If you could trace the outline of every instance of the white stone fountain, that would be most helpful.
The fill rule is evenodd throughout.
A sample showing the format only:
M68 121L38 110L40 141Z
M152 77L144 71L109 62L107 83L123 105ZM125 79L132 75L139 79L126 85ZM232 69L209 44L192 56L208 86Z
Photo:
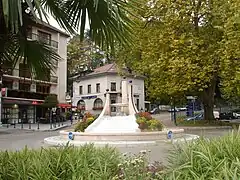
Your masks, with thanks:
M140 132L140 128L139 130L138 125L136 122L136 118L135 115L138 111L134 103L133 104L132 91L132 84L131 80L127 85L127 82L125 78L122 81L122 102L120 103L114 104L110 104L110 95L108 91L108 89L106 93L106 100L103 111L101 113L97 119L88 127L85 130L86 133L129 133ZM120 107L120 112L118 112L116 116L111 116L111 106L115 106L119 109Z
M68 143L77 146L82 145L88 143L93 143L97 145L103 145L107 144L114 145L124 145L124 146L144 144L154 144L159 141L167 141L167 135L170 130L173 134L174 139L184 139L184 130L179 128L167 129L162 130L164 131L146 132L141 132L136 121L135 115L138 111L133 101L132 85L132 81L127 82L125 78L123 78L122 83L122 102L115 104L110 104L110 95L107 89L106 94L106 98L104 108L98 118L89 126L85 130L85 132L71 132L71 130L67 131L60 131L60 136L45 138L44 142L51 145L64 145ZM115 106L119 111L116 116L111 116L111 106ZM196 136L192 138L197 138Z

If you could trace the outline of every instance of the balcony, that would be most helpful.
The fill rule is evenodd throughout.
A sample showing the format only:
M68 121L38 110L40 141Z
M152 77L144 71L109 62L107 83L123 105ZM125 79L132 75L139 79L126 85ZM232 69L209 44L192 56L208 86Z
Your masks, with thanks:
M26 69L27 70L22 70L21 68L21 70L15 68L5 67L1 68L3 69L3 74L8 76L12 76L8 78L20 79L24 78L27 82L29 78L30 81L42 81L54 83L58 83L58 78L57 76L53 76L49 75L49 76L38 77L34 77L34 75L32 75L30 71Z
M58 47L58 42L50 39L41 37L37 34L33 33L28 33L27 38L31 39L32 40L36 40L45 44L49 46L57 49Z
M20 98L31 99L44 100L45 98L48 94L45 94L33 92L29 92L25 91L17 90L8 89L7 96L8 97L16 98Z

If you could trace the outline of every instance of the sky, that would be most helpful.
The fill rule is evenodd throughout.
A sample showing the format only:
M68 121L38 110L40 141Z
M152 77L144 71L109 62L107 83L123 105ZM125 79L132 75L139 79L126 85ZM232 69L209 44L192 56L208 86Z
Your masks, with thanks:
M51 25L65 32L67 32L62 28L61 28L55 19L50 15L49 14L49 19L48 20L50 24ZM89 25L88 16L86 19L86 24L85 29L89 29Z

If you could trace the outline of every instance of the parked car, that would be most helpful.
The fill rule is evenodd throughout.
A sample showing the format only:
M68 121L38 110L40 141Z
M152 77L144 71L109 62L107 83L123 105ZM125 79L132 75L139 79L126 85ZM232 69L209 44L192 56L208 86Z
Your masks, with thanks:
M176 108L179 109L181 111L187 111L187 108L186 107L182 107L180 108Z
M172 108L167 111L169 112L174 112L174 108ZM177 108L175 108L175 112L179 112L180 110Z
M0 122L0 127L2 127L2 122Z
M186 121L191 121L194 120L192 121L197 120L203 120L204 116L204 115L205 114L201 113L197 115L192 117L187 118Z
M158 108L154 108L154 109L150 111L150 114L156 114L160 113L160 110Z
M201 113L192 117L190 117L186 119L187 121L194 120L203 120L204 118L204 112L201 112ZM220 116L218 115L220 115L218 111L213 111L214 118L217 120L221 119L220 118Z
M236 117L235 117L233 112L222 112L224 113L220 113L220 119L223 120L223 119L227 120L236 119Z

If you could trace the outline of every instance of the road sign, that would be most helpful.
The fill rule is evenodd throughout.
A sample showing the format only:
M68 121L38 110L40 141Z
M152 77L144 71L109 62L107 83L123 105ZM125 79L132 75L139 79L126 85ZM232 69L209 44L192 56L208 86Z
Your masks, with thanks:
M69 140L74 140L74 134L71 132L69 132L68 135Z
M168 131L167 135L167 139L172 139L173 137L173 132L172 131Z

